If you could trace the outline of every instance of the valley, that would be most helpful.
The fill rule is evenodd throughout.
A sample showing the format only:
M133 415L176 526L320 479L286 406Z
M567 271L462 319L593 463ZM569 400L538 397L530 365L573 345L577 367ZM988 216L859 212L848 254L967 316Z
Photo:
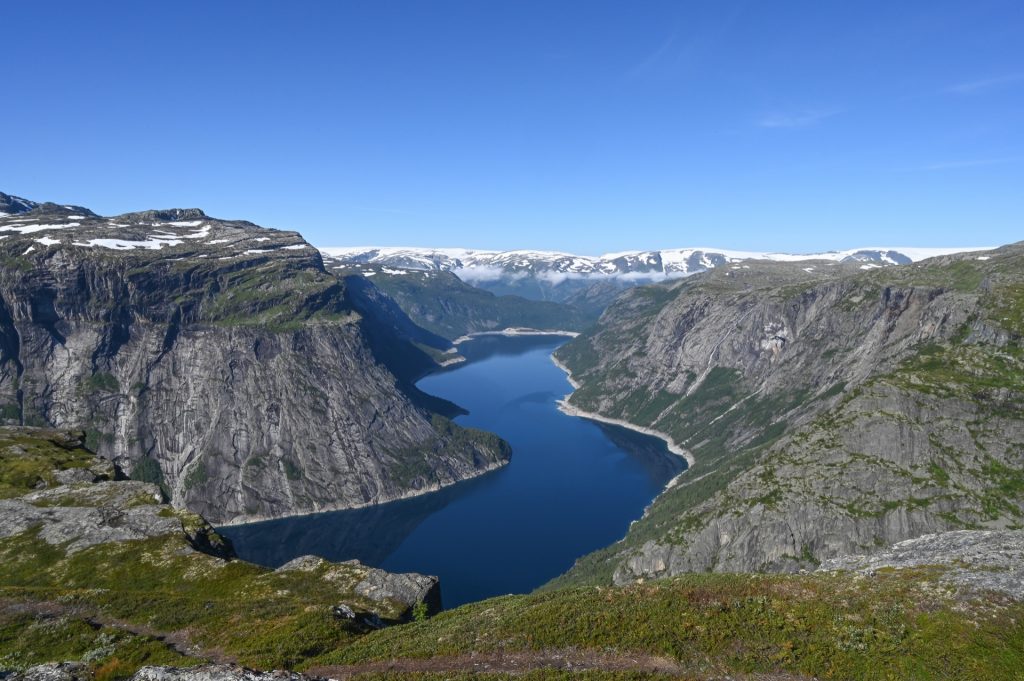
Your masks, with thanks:
M557 403L571 389L564 376L551 362L550 353L568 339L548 336L490 337L469 340L457 346L468 362L420 380L418 388L459 405L470 413L455 420L462 425L495 433L512 446L513 457L509 464L490 474L429 495L367 509L313 515L220 529L242 558L274 568L310 551L332 560L356 559L390 571L423 573L440 576L446 608L509 593L527 593L565 572L577 558L618 540L668 482L686 467L683 459L667 451L661 440L563 414Z
M1024 555L1023 246L953 253L868 248L816 257L682 250L591 259L453 252L320 252L299 235L181 208L101 217L88 210L0 195L0 417L0 665L62 681L179 675L182 681L256 674L232 665L295 670L332 678L448 677L484 668L497 677L585 670L595 678L870 678L874 669L895 677L1000 679L1024 664L1020 565ZM469 269L508 266L489 289Z

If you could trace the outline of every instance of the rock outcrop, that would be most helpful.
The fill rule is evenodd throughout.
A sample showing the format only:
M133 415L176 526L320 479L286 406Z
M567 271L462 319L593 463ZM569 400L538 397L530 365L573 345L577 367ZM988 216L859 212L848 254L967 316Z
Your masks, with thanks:
M0 221L0 423L82 429L90 447L117 462L134 477L160 485L176 506L198 512L221 524L378 503L439 488L505 464L510 450L497 437L455 426L442 415L456 413L453 405L425 397L411 383L435 362L409 341L407 328L397 330L363 292L354 297L342 279L326 272L319 254L296 233L261 228L248 222L211 219L196 209L142 212L104 219L84 209L41 204Z
M974 592L990 592L1003 594L1018 601L1024 600L1024 531L981 531L961 530L928 535L900 542L878 553L855 556L843 556L825 561L818 571L852 571L872 575L883 569L926 568L937 567L942 570L940 581L956 588Z
M279 670L273 671L258 671L235 665L201 665L196 667L186 668L162 667L145 667L141 669L132 677L132 681L303 681L307 679L316 678L293 672ZM50 681L45 678L38 681Z
M294 571L320 573L328 580L335 579L332 575L341 570L349 579L354 572L359 578L354 587L355 593L372 601L404 604L410 613L414 607L421 603L425 604L426 608L425 614L433 614L440 611L442 607L440 581L437 577L413 573L393 573L367 566L356 560L350 560L335 564L315 555L299 556L276 569L275 573Z

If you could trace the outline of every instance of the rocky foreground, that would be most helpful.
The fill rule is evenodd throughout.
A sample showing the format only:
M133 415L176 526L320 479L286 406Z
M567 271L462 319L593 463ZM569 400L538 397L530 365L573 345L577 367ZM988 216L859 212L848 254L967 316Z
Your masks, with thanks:
M0 669L24 669L46 661L83 661L95 672L110 664L119 675L145 661L184 665L208 661L274 666L295 664L318 650L328 650L371 631L441 610L438 578L415 574L393 574L351 561L335 564L314 556L300 557L273 571L237 559L228 543L201 516L166 505L156 484L127 480L114 464L83 448L81 434L45 429L0 427Z
M438 580L417 574L392 574L354 562L332 563L315 556L300 557L273 571L234 558L231 548L200 516L163 504L157 485L124 479L115 465L85 449L78 434L45 429L1 428L0 433L0 676L27 681L297 681L308 678L462 678L482 672L493 678L543 678L580 673L591 679L685 678L689 679L932 678L1007 679L1024 665L1024 606L1020 586L1024 531L966 531L921 538L879 554L833 561L811 575L694 574L623 587L582 587L495 598L441 613Z

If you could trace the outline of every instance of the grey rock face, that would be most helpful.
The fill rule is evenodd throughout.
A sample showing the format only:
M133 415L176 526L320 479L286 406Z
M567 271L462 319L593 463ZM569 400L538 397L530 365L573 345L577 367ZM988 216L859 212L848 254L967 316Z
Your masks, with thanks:
M176 506L191 509L221 524L372 504L432 490L505 464L510 451L499 439L462 429L419 406L417 393L403 377L411 356L423 354L376 323L372 329L340 280L324 271L319 254L296 234L208 218L195 209L145 212L107 218L54 206L0 219L0 257L6 258L0 277L0 422L85 429L89 445L137 478L161 484Z
M15 215L29 211L37 207L36 203L25 199L0 192L0 216Z
M181 519L172 514L163 513L166 507L153 502L161 496L159 490L155 485L133 482L111 482L97 484L91 488L78 488L60 487L20 498L0 500L0 538L13 536L34 528L39 527L38 536L49 544L65 546L67 553L74 553L94 545L111 542L141 539L172 534L179 534L183 531ZM142 500L144 505L131 505L136 498ZM57 502L64 505L48 505Z
M870 574L884 568L910 568L926 566L941 566L945 568L941 580L957 588L979 591L992 591L1004 594L1018 600L1024 600L1024 531L972 531L964 530L928 535L900 542L881 552L869 555L843 556L825 561L818 571L853 571Z
M440 584L438 577L412 573L392 573L367 566L356 559L333 564L317 556L307 555L298 557L277 568L277 572L293 571L312 572L324 571L329 575L335 564L343 570L346 578L351 580L353 571L358 580L353 588L355 593L370 600L380 602L389 601L403 605L410 609L420 603L426 604L428 614L439 612L442 606Z
M1024 477L1024 367L1015 317L995 311L1013 307L1024 272L1024 249L1013 245L976 258L973 254L866 272L853 265L752 263L717 270L673 285L635 289L619 298L594 330L565 345L557 354L581 385L569 401L577 407L665 432L695 456L696 464L660 496L622 542L612 547L613 582L623 583L693 571L797 571L839 555L870 552L919 535L965 528L1020 528L1024 499L1014 481Z
M292 672L282 671L262 672L234 665L203 665L189 668L160 667L156 666L142 668L132 677L132 681L303 681L312 677Z
M80 662L64 662L60 663L50 663L35 666L7 678L11 681L91 681L93 675L88 665Z
M442 606L440 583L437 577L413 573L391 573L369 567L365 576L355 587L356 593L375 601L390 600L409 605L411 607L421 602L427 605L428 613L440 612ZM349 561L349 563L359 565L358 561Z

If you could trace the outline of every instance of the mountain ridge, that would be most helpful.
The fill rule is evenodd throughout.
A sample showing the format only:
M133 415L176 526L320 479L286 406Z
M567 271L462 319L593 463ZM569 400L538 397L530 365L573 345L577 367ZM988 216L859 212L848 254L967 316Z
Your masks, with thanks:
M263 228L248 222L210 218L196 208L142 211L104 218L81 207L9 200L25 210L0 220L0 423L85 429L91 447L141 478L160 483L173 502L224 524L377 503L424 492L488 471L508 461L509 447L497 437L457 426L448 419L458 407L419 392L412 382L437 362L416 343L429 337L393 308L387 310L367 279L358 289L324 268L321 255L297 233Z
M408 275L414 272L449 272L472 285L498 295L517 295L527 299L566 303L594 320L622 291L635 286L682 278L723 266L740 266L759 261L804 262L808 268L854 264L864 269L912 263L925 258L984 249L980 247L956 248L863 248L803 255L707 248L687 248L646 251L624 251L595 257L533 250L493 251L467 249L373 248L320 247L323 257L340 267L373 276L374 271L392 275Z
M1024 510L1024 420L1020 419L1024 298L1024 243L985 252L943 256L912 265L862 271L855 265L809 271L798 263L759 262L747 268L716 269L691 278L633 289L619 297L594 327L555 352L579 386L567 401L577 408L662 431L694 454L695 464L649 508L621 542L584 559L559 583L626 583L687 572L798 571L840 554L868 552L924 534L962 529L1020 528Z
M493 274L484 268L494 267L513 272L529 270L543 271L548 270L564 274L621 276L631 274L683 276L724 264L752 260L767 260L788 262L818 260L887 264L906 264L928 258L955 253L988 250L992 247L865 247L803 254L766 251L749 251L711 247L691 247L648 250L630 250L591 256L555 251L520 249L503 251L499 250L455 248L383 247L329 247L318 247L320 251L340 260L356 264L375 264L400 268L463 272L463 279L486 279Z

